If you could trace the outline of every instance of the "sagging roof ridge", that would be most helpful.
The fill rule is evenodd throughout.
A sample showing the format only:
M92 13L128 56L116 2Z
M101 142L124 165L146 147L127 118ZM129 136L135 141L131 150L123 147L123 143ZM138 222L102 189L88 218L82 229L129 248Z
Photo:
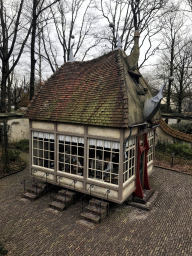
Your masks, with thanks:
M116 49L94 59L86 61L69 62L64 64L53 74L51 76L38 91L30 103L29 107L34 104L31 109L27 112L27 116L31 119L35 120L59 122L59 117L64 117L61 122L94 125L99 125L111 127L128 127L128 120L127 97L125 85L124 69L123 58L125 54L121 49ZM110 103L105 113L105 117L101 116L102 120L99 119L97 114L96 117L94 113L97 109L96 107L93 113L93 117L85 115L81 115L74 120L70 111L66 114L62 115L61 112L53 116L51 112L46 116L46 111L42 105L42 97L38 94L45 93L46 87L50 89L50 94L52 90L54 100L56 100L58 93L53 93L54 90L54 83L56 83L56 89L62 88L62 75L69 74L64 71L69 71L72 75L69 79L69 89L70 87L71 81L75 83L79 83L80 88L81 80L78 76L78 68L80 69L79 74L81 77L81 66L84 77L83 83L86 87L90 80L91 83L90 86L94 86L96 88L93 83L91 74L89 71L89 64L93 63L91 72L98 73L98 68L103 70L106 61L107 67L106 71L107 76L102 83L103 87L107 81L107 87L110 91L110 85L111 83L112 95L116 95L115 104L120 103L120 105L116 105L117 109L116 111L115 105ZM97 104L99 112L103 112L102 108L106 109L103 104L106 103L101 99L100 103L96 101L95 104ZM115 84L109 75L109 72L116 72L116 80L117 84ZM41 101L38 106L41 111L37 112L37 107L35 111L35 106L39 101L35 98L39 98ZM70 80L73 75L73 69L70 71L70 67L74 67L75 76L74 80ZM114 91L115 86L120 89L118 93L117 89ZM51 88L51 80L53 80L53 88ZM64 80L64 87L68 86ZM121 115L118 114L121 108L122 110ZM105 72L101 73L101 78L104 74L105 77ZM111 55L112 59L108 59ZM58 75L58 79L54 80ZM116 90L117 94L113 94ZM82 95L84 98L84 91ZM75 89L79 89L76 86ZM35 112L37 115L36 117Z
M62 71L63 67L67 65L67 64L71 65L75 65L73 64L78 63L76 64L80 63L81 64L90 62L97 61L100 59L101 59L107 56L108 55L112 54L113 52L118 51L120 55L120 52L123 52L126 56L126 54L122 49L118 48L108 52L109 53L105 53L102 55L92 59L91 60L81 61L68 62L68 61L61 65L48 79L44 82L43 86L40 87L33 97L28 106L29 108L32 102L33 102L35 97L41 92L43 88L46 84L47 83L51 80L61 71ZM121 58L118 58L119 62L119 64L123 67L122 61Z

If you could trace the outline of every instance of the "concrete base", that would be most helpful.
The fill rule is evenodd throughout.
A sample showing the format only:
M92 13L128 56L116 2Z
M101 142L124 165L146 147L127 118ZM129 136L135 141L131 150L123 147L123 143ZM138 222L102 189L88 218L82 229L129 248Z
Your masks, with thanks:
M137 203L144 204L146 204L149 200L151 196L152 198L153 193L154 195L154 190L145 190L144 188L143 193L144 196L145 197L141 198L135 196L133 192L133 194L132 201Z
M148 211L152 209L152 208L156 202L159 196L159 192L155 191L154 191L150 193L146 193L146 197L143 198L145 199L141 199L137 200L138 198L135 197L133 202L132 200L132 202L128 201L127 204L144 210L148 210ZM150 191L149 189L148 191Z

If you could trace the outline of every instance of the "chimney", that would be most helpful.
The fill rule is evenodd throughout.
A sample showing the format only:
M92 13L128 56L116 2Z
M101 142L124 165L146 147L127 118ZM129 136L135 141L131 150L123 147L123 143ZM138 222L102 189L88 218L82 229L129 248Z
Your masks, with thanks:
M125 58L128 66L128 69L134 71L136 68L137 70L138 65L139 55L139 37L140 35L138 30L136 30L134 36L134 44L131 54Z

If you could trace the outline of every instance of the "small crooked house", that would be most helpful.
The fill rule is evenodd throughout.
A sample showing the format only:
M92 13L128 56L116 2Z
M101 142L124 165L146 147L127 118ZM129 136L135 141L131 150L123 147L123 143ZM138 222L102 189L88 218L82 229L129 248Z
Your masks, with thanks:
M75 183L75 190L84 193L88 191L91 185L91 195L100 198L105 198L109 189L108 200L121 204L133 193L138 197L143 198L143 189L150 189L148 178L154 167L155 127L160 117L159 111L155 110L149 120L145 120L143 111L146 100L152 98L147 84L137 68L138 54L138 37L136 33L134 47L131 55L127 56L120 48L93 60L81 62L77 61L66 63L53 74L40 90L30 103L27 113L30 125L30 171L33 176L42 180L47 179L48 183L54 184L73 190Z

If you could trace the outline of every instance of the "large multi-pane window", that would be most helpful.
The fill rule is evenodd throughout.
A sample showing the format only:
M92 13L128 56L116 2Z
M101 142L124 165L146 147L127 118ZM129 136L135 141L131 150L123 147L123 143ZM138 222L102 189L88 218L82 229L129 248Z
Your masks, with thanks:
M89 139L88 144L89 142L88 163L88 178L94 179L114 184L118 184L119 176L119 155L120 143L118 142L109 141L94 139Z
M147 156L147 163L151 162L153 159L153 154L154 140L154 131L152 130L148 132L148 138L149 148Z
M135 174L135 155L136 149L135 151L136 143L136 139L134 138L132 138L128 140L126 144L126 149L124 159L124 169L123 178L123 182L126 182L129 178Z
M37 132L33 131L32 134L32 138L33 154L32 159L33 165L35 165L51 169L54 169L54 147L55 139L54 134L49 133Z
M83 175L84 171L84 138L80 137L71 136L63 135L59 135L58 138L59 143L58 146L58 171L74 174L79 175Z

